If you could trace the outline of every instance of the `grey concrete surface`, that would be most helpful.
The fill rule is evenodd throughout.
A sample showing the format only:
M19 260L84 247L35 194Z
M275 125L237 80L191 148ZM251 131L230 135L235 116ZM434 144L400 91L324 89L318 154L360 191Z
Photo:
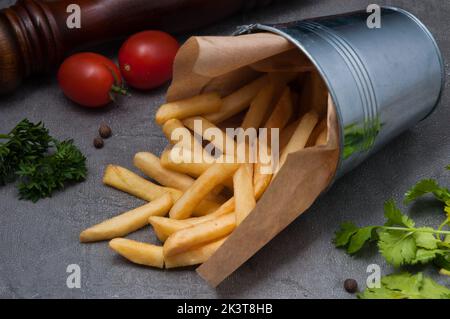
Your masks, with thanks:
M132 265L109 250L106 243L82 245L78 242L78 233L87 226L139 205L142 201L102 185L101 178L105 164L113 163L132 168L132 157L135 152L145 150L160 152L166 143L163 135L154 122L155 109L161 104L166 87L146 93L133 91L131 98L121 100L120 104L100 111L90 111L76 106L65 99L58 87L54 75L29 81L13 95L0 98L0 132L7 132L24 116L34 121L44 121L53 135L59 138L73 138L88 158L89 176L85 182L71 187L35 204L18 200L15 185L9 185L0 189L0 298L286 298L354 298L342 289L343 280L349 277L357 279L361 287L365 285L367 265L374 263L380 264L384 275L392 271L373 248L356 257L350 257L333 247L331 241L335 230L341 222L351 220L361 225L383 223L382 205L385 200L392 197L399 203L405 190L420 178L433 177L445 184L450 185L450 172L444 172L445 165L450 164L450 92L448 82L439 108L431 117L397 138L384 149L337 182L328 193L317 201L309 211L291 225L216 289L211 288L191 269L160 271ZM199 31L196 34L225 35L233 31L235 26L254 22L273 23L362 9L374 1L299 0L278 4L260 11L240 15ZM450 60L450 2L439 0L395 0L376 3L400 6L416 14L431 30L437 39L446 60ZM426 200L406 209L418 222L436 225L442 218L440 207L431 201ZM100 151L92 148L92 140L101 121L109 122L114 134ZM81 289L68 289L66 285L66 266L77 263L81 268ZM130 235L134 239L153 242L155 238L147 228ZM114 57L118 46L113 46L101 51ZM438 278L434 269L426 269L441 282L449 284L448 279ZM5 6L13 1L0 0L0 6ZM447 64L446 75L448 80L449 73Z

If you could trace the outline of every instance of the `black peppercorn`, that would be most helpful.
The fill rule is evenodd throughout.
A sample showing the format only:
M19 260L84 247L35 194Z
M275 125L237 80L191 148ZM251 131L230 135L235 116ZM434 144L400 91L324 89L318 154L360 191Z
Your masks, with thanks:
M93 144L95 147L95 148L99 149L103 147L104 145L103 139L100 137L98 137L93 140Z
M101 126L99 128L99 135L103 138L108 138L112 135L112 131L110 127L109 126L105 124L101 124Z
M352 279L346 279L344 282L344 288L347 292L351 293L355 293L358 289L358 285L356 280Z

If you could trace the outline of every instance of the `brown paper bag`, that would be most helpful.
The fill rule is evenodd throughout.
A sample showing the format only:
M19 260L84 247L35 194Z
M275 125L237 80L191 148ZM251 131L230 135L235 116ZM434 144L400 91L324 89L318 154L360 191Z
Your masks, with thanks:
M330 99L327 108L328 138L327 145L309 148L289 155L286 162L249 216L241 223L212 257L196 270L211 286L216 286L252 256L282 230L310 207L317 198L329 185L335 173L339 156L336 114ZM259 33L234 37L192 37L180 49L175 61L173 81L167 93L167 101L171 101L192 96L204 92L217 91L224 95L229 93L258 76L263 72L271 71L286 72L290 69L301 72L310 71L312 67L308 60L284 38L270 33Z

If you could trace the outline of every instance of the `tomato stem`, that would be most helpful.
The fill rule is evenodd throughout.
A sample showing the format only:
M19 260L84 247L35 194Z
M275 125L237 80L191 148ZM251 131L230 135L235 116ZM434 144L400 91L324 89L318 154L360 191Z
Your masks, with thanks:
M123 87L115 85L112 85L111 88L111 92L114 93L115 93L126 96L127 94L128 96L128 91Z

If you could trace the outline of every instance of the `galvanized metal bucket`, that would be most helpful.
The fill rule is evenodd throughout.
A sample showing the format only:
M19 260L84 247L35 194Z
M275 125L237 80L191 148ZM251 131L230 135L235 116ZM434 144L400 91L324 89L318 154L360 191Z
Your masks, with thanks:
M369 14L364 11L274 25L265 25L257 24L240 27L236 34L263 32L271 32L285 37L302 51L317 68L328 88L335 105L339 123L341 152L336 178L352 169L396 136L428 116L438 104L444 85L444 65L441 53L434 38L427 28L412 14L402 9L384 6L381 10L381 28L368 28L367 21Z

